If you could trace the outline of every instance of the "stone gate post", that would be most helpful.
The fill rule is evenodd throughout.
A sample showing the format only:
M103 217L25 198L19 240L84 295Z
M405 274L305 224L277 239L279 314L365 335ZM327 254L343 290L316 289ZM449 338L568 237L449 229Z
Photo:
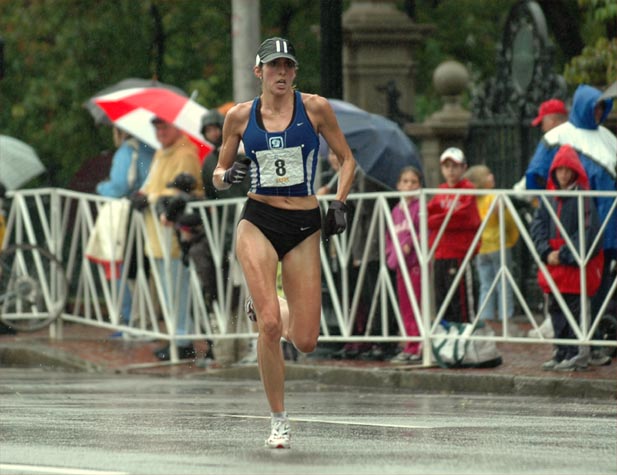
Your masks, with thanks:
M387 116L388 110L386 89L394 86L399 96L399 104L402 111L410 115L414 113L415 77L414 49L422 42L432 26L415 24L406 14L396 8L394 0L352 0L350 7L344 12L342 20L344 46L343 51L343 99L367 111Z
M421 152L426 183L426 187L436 188L442 180L439 164L439 157L443 150L451 145L464 150L464 142L467 135L472 114L461 106L461 96L469 82L469 75L465 66L456 61L446 61L436 68L433 75L433 84L436 90L443 98L444 104L441 109L430 116L422 123L409 123L405 125L405 131L408 135L421 141Z

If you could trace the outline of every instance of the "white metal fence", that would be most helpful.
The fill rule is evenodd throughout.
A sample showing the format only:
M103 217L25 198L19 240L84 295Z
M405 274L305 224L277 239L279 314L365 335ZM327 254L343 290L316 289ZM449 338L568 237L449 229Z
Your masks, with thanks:
M180 339L210 339L251 338L255 336L250 323L242 311L246 290L234 255L235 227L245 199L194 202L188 206L201 214L214 267L216 287L215 298L211 303L204 296L200 279L193 262L189 265L188 298L184 303L181 280L174 277L174 262L169 251L170 246L164 246L164 258L158 263L149 256L150 244L146 238L143 213L133 212L121 260L127 263L136 258L136 276L129 280L129 266L125 264L117 275L112 271L111 279L106 278L103 267L85 258L84 251L101 206L110 199L61 189L35 189L11 192L4 247L14 243L37 244L48 249L64 263L71 290L66 310L51 330L51 336L61 337L62 321L91 325L153 338L169 340L173 349ZM424 189L410 194L420 199L420 230L412 240L420 262L422 289L420 302L414 297L409 274L403 264L403 276L420 331L420 337L407 336L399 309L395 281L386 264L384 246L386 233L395 233L390 208L403 196L396 192L356 194L350 196L348 201L355 210L347 231L322 243L321 251L323 299L320 342L368 341L373 342L419 341L423 343L425 365L431 362L430 342L437 337L436 330L464 272L465 266L472 263L475 244L479 242L488 217L482 223L444 302L433 302L431 269L436 245L429 247L426 209L428 201L436 193L483 195L486 191ZM524 292L519 285L521 277L534 278L536 266L547 272L532 244L525 218L517 210L515 199L544 198L557 192L513 192L509 190L489 190L496 198L488 212L500 215L501 243L501 269L491 288L492 293L500 286L511 285L517 310L517 322L526 321L537 330L539 321L537 293ZM591 315L583 287L580 325L567 308L553 281L549 278L549 283L577 337L576 344L617 346L617 342L594 340L593 336L603 314L611 309L611 299L615 299L617 282L613 280L607 297L597 315ZM520 244L534 265L518 270L518 276L505 264L504 210L512 214L520 233ZM499 342L568 343L573 341L529 337L516 331L517 323L505 317L501 332L490 338ZM577 195L581 206L583 196L612 198L611 216L617 214L617 193L597 192L568 192ZM178 308L186 303L190 319L185 335L178 334ZM133 304L128 324L121 321L121 310L124 293L131 291ZM589 261L584 240L576 250L570 238L563 236L581 265ZM173 230L156 223L160 242L171 243ZM404 263L403 251L394 239L399 263ZM331 196L319 197L324 212ZM363 331L357 334L358 319L363 319ZM487 302L477 302L479 311ZM164 272L155 272L157 264ZM586 273L581 267L582 282Z

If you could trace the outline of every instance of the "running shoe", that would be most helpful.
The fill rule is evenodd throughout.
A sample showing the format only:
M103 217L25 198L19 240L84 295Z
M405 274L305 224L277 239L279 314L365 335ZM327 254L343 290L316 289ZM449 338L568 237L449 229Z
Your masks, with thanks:
M245 301L245 311L247 316L251 321L256 322L257 318L255 310L253 304L252 297L248 295Z
M290 448L290 437L291 439L289 419L271 419L271 435L265 442L266 447L274 449L286 449Z

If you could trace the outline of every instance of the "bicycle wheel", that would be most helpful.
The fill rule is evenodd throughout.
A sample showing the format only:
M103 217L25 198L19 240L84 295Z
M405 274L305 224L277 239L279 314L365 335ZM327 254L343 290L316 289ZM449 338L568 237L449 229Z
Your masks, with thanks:
M68 283L64 272L62 263L46 250L37 246L29 245L14 245L0 251L0 319L7 325L19 331L35 331L48 325L58 317L65 307L68 290Z

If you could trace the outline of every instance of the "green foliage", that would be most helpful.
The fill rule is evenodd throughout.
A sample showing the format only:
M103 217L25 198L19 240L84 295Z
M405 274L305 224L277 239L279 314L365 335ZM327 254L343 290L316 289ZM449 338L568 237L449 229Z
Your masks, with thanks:
M574 58L566 65L564 76L568 84L573 85L577 85L583 83L594 85L603 88L613 82L617 76L617 39L609 40L606 38L599 38L595 44L585 47L580 55Z
M578 0L578 4L583 10L585 14L584 30L587 41L587 45L579 56L573 57L565 67L564 77L568 84L573 86L583 83L595 85L601 88L612 83L617 76L617 38L606 38L606 25L617 23L617 0Z
M215 107L233 99L231 44L231 2L218 0L180 1L146 0L119 0L100 2L89 0L0 0L0 34L5 44L5 77L0 83L0 132L24 140L35 148L48 169L47 174L38 180L38 185L67 186L84 161L113 146L109 127L96 125L82 104L103 88L129 77L156 78L184 89L189 94L196 92L196 101L207 107ZM291 37L301 53L302 69L298 86L307 91L319 92L319 44L317 36L319 20L319 3L296 0L262 0L262 35L285 34ZM160 70L156 68L155 25L151 9L154 5L162 20L165 47Z
M0 0L0 34L5 44L5 77L0 82L0 132L24 140L35 148L48 168L48 174L38 181L38 185L67 186L84 161L113 146L109 127L96 125L82 104L103 88L129 77L156 78L191 93L196 92L196 101L207 107L215 107L233 99L231 25L231 2L218 0L118 0L98 2L91 0ZM420 121L439 107L440 99L432 90L432 75L435 67L448 58L464 62L475 81L491 77L495 69L496 43L500 41L505 17L516 0L415 0L416 23L435 25L435 29L414 59L416 67L416 120ZM320 71L319 2L302 0L261 0L261 38L277 35L290 37L297 48L300 64L297 87L306 92L320 92ZM614 0L579 0L598 16L594 25L614 17ZM159 13L162 26L164 50L161 58L158 54L154 9ZM349 7L349 0L344 0L343 11Z

